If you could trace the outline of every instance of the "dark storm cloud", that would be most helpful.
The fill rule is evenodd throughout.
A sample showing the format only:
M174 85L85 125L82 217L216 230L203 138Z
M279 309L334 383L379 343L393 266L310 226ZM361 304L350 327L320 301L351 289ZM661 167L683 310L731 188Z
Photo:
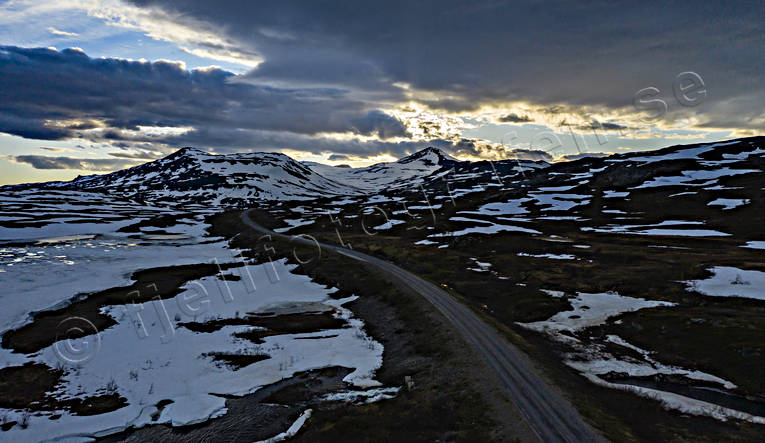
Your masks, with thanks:
M136 165L139 162L113 159L88 159L69 157L54 157L34 155L22 155L20 156L11 157L12 160L18 163L28 164L37 169L47 170L56 169L69 169L99 171L111 171Z
M485 158L526 160L537 161L553 161L552 155L542 150L514 148L510 149L492 144L486 142L482 140L462 138L457 140L439 139L428 141L429 145L439 148L451 154L461 156L469 156Z
M541 161L551 162L553 160L553 156L549 153L545 151L541 150L525 149L518 148L509 151L507 158L520 160Z
M510 113L510 114L503 116L499 118L499 122L508 123L525 123L534 121L530 117L526 115L520 116L514 113Z
M462 138L451 139L439 138L424 140L404 140L400 141L378 140L362 140L358 138L342 139L324 136L316 136L278 131L234 129L230 128L208 127L182 134L163 137L161 142L169 146L195 146L203 149L214 148L218 153L240 152L245 144L257 151L273 152L287 149L315 154L331 153L337 155L362 158L385 154L398 158L405 156L430 146L437 147L453 155L476 155L481 152L491 154L495 152L496 148L482 140ZM151 142L152 138L144 134L132 138L130 148L141 150L142 144Z
M765 35L762 30L765 3L714 1L689 3L648 1L638 2L499 1L491 0L472 2L445 0L368 2L340 0L331 3L275 0L248 2L236 0L181 0L170 3L158 0L132 0L150 12L154 8L165 8L176 21L200 20L216 27L244 49L253 48L266 60L248 75L254 79L343 86L394 94L393 82L407 83L419 90L445 92L445 96L422 101L434 107L454 111L474 109L481 103L516 100L545 104L591 105L631 110L636 91L653 85L661 90L664 98L671 100L673 78L684 70L700 73L710 91L710 101L693 112L724 115L715 105L732 99L755 96L756 100L738 103L736 125L761 127L760 113L765 91L763 79Z
M577 129L584 130L591 130L595 131L600 130L612 131L623 130L628 129L628 127L620 124L610 122L606 122L602 123L594 121L589 124L577 126Z
M579 154L566 154L562 156L557 159L559 161L573 161L578 160L584 158L592 158L590 157L598 158L605 157L610 154L604 153L581 153Z
M70 137L72 136L72 131L65 128L45 126L45 120L34 116L17 116L10 114L0 115L0 132L15 135L26 138L42 140L57 140ZM0 104L0 111L6 111L7 106ZM0 89L0 98L4 95Z
M234 74L216 68L187 71L179 64L161 61L151 63L113 59L96 59L76 50L29 49L14 47L0 47L0 131L28 138L54 140L86 135L94 141L102 140L121 141L130 140L131 134L125 130L136 130L141 126L169 126L192 127L198 130L231 129L264 129L305 134L324 132L350 132L362 135L378 135L383 138L405 135L406 130L400 121L349 96L345 90L334 88L280 88L233 81ZM81 131L104 126L103 131ZM161 143L162 135L152 139Z
M401 121L392 116L378 110L369 111L365 116L352 120L353 127L357 133L364 134L377 134L380 138L385 139L396 137L405 137L410 135L403 126Z
M111 152L107 155L114 157L122 159L137 160L150 161L162 157L162 153L150 152L140 152L136 153L124 152Z

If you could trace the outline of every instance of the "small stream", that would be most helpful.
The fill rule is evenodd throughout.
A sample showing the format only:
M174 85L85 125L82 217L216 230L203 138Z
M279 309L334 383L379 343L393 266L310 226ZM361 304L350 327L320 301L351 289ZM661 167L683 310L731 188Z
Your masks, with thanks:
M625 377L608 380L613 383L638 386L677 394L747 413L758 416L765 417L765 399L751 399L718 388L707 386L696 386L675 382L650 378Z

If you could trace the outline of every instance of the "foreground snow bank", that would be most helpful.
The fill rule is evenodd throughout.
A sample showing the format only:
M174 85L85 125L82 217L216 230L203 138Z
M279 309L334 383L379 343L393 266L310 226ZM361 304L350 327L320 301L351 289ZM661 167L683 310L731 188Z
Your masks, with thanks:
M617 316L624 313L652 307L667 306L674 306L674 303L659 301L652 301L639 298L626 297L612 292L605 293L579 293L576 297L569 299L573 309L569 311L560 312L547 320L530 323L518 323L528 329L554 334L563 331L573 332L585 328L602 324L609 318Z
M707 279L687 281L686 283L688 291L694 291L708 296L725 297L739 297L765 300L765 272L744 270L733 267L714 267L709 270L715 275Z
M372 377L382 363L383 346L364 333L363 322L342 306L356 297L335 300L330 297L337 290L312 282L309 277L292 273L295 268L284 261L233 269L242 280L225 282L216 276L190 282L184 287L185 291L174 298L138 304L107 306L101 311L117 320L117 324L101 332L97 340L101 344L89 360L66 368L61 387L55 394L57 399L84 398L113 392L127 400L127 405L115 411L93 416L76 416L67 411L56 411L63 415L55 420L49 420L50 413L30 417L27 430L17 426L1 435L11 440L78 439L106 435L128 428L162 423L177 426L199 423L227 413L224 395L244 395L300 372L331 366L341 366L355 369L343 381L362 389L381 385ZM194 332L182 326L183 323L239 318L249 312L315 312L319 309L345 320L344 328L308 333L266 336L260 345L236 335L260 329L252 326L231 324L209 332ZM33 355L22 356L0 349L1 366L38 362L54 367L61 366L59 342ZM231 367L215 359L216 354L263 357L242 367ZM87 349L96 339L90 336L68 341L67 346L73 349ZM0 410L12 420L20 411Z
M578 293L576 297L568 299L574 309L556 314L548 320L530 323L518 323L523 327L548 334L568 347L564 363L578 372L592 382L605 387L627 391L661 402L664 407L690 414L707 416L722 420L731 418L765 424L765 418L675 393L628 383L616 383L609 381L609 375L617 374L622 377L649 377L667 375L684 377L691 382L698 381L717 384L721 390L735 389L736 385L729 381L705 372L663 364L651 357L652 352L638 347L615 335L606 335L604 342L580 333L588 328L605 324L608 320L624 313L649 308L675 305L674 303L621 296L615 293L604 293L594 294ZM616 357L607 345L617 345L629 352ZM542 290L552 297L565 297L564 292Z

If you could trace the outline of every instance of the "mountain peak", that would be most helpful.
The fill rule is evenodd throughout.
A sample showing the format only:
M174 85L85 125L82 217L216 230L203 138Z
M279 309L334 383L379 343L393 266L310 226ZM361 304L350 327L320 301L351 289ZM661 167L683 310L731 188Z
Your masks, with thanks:
M412 162L421 159L433 161L439 165L445 161L460 161L455 158L447 154L440 149L433 147L427 147L399 160L398 162L403 164Z
M184 147L171 154L174 155L208 155L210 154L206 152L197 148L191 147Z

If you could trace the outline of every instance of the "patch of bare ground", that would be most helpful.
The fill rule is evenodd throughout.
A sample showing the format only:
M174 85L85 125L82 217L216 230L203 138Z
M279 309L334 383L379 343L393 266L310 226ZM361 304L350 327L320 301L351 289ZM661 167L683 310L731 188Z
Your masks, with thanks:
M101 414L119 409L127 405L127 400L116 393L103 389L103 394L89 397L60 399L53 395L66 371L62 369L55 369L40 363L28 363L22 366L11 366L0 369L0 408L23 410L27 414L45 415L54 420L60 417L60 411L65 410L75 415L85 416ZM14 425L26 426L26 424L13 421L2 423L1 429L5 431L11 429Z

